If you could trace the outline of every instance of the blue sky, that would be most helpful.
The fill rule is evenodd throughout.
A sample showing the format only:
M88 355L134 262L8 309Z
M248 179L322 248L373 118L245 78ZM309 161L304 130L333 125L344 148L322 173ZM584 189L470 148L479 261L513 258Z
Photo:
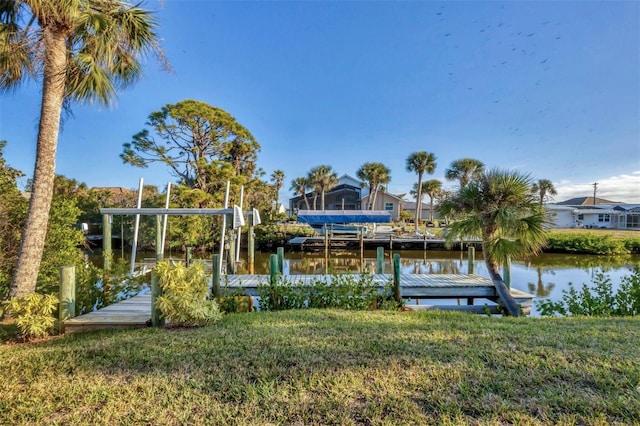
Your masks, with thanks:
M354 173L365 162L382 162L392 170L389 193L408 193L417 177L404 169L407 155L418 150L435 153L438 166L432 178L444 180L444 172L453 160L468 156L482 160L487 166L522 170L537 179L550 179L559 191L556 201L593 194L592 182L598 182L598 197L640 203L640 2L558 1L530 2L341 1L287 2L221 2L186 0L147 1L147 7L157 11L163 45L174 72L166 73L152 58L146 62L144 79L122 92L111 108L82 104L73 107L74 117L66 120L59 140L57 172L95 186L137 187L139 178L161 187L174 179L162 165L141 170L121 163L122 144L143 128L148 115L166 104L194 98L224 109L252 132L262 147L257 164L268 174L282 168L287 182L279 197L290 198L289 182L315 166L329 163L339 175ZM0 107L0 138L9 141L4 153L10 165L32 174L40 97L39 85L32 83L2 96Z

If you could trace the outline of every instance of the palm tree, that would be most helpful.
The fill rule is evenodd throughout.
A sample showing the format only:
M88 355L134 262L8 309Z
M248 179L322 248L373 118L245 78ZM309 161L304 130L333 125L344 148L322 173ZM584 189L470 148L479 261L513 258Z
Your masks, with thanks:
M308 200L306 194L308 187L308 180L304 177L299 177L292 180L291 183L290 190L295 191L293 192L300 195L303 197L307 210L311 209L310 208Z
M285 175L283 171L278 169L274 171L271 175L271 180L273 183L275 191L275 200L274 204L276 211L278 207L279 192L283 185L285 177Z
M314 209L316 204L315 200L318 192L321 196L321 210L325 210L325 192L335 187L338 183L338 178L337 173L333 171L331 166L327 165L319 165L310 170L309 175L309 182L314 189L315 192L314 197Z
M357 177L368 184L369 188L369 193L370 209L374 210L377 196L379 190L389 183L391 179L390 174L390 169L381 163L369 162L363 164L356 172Z
M449 168L445 170L445 178L450 181L459 180L461 188L462 187L466 186L469 181L475 178L484 171L484 165L481 161L471 158L462 158L452 162Z
M107 105L115 97L116 87L132 84L141 74L140 58L151 52L161 53L155 32L156 22L149 12L137 6L131 6L123 0L78 0L70 1L48 0L13 0L0 2L0 90L11 90L28 79L41 80L42 96L32 191L26 224L22 236L18 260L9 297L21 296L35 291L37 277L42 256L54 185L55 161L62 105L74 101L97 101Z
M546 200L551 200L553 199L552 195L557 195L557 192L553 184L550 180L545 179L541 179L534 183L531 187L531 191L539 196L539 207L542 208L543 204Z
M414 172L418 175L417 190L417 199L415 221L416 227L420 224L422 191L422 181L424 173L432 174L435 172L436 164L436 158L434 154L423 151L411 153L406 160L406 167L407 171Z
M483 256L490 276L495 286L499 299L509 314L517 316L520 311L502 278L499 271L499 265L503 265L512 258L538 253L546 241L546 228L548 224L545 214L538 208L536 199L530 190L532 182L529 176L514 172L495 169L480 174L447 200L443 201L439 206L440 213L444 215L456 214L458 220L450 225L447 241L451 244L455 238L470 236L480 237L482 241Z
M442 183L438 180L432 179L424 182L422 191L427 194L430 198L430 221L433 222L434 202L435 197L437 196L442 189Z
M430 221L433 222L433 213L434 209L433 206L435 198L439 196L442 189L442 185L440 181L435 179L432 179L427 181L422 182L421 197L425 194L429 195L430 199ZM414 184L413 188L410 192L413 196L417 198L418 190L417 184ZM422 200L421 198L418 202L422 209Z

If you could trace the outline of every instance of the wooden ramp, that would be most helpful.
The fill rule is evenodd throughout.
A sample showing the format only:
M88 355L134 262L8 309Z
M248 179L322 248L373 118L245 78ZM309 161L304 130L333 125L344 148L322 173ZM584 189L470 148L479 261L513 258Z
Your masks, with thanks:
M65 321L64 324L65 333L97 330L104 329L135 328L141 328L149 325L151 317L151 294L147 293L133 297L129 299L77 317Z
M477 275L451 274L407 274L401 276L401 296L405 299L418 301L425 300L458 300L455 304L416 305L408 304L410 309L433 309L456 310L479 313L500 313L496 305L474 304L477 299L494 302L498 300L495 288L491 280ZM149 325L151 317L151 294L144 294L78 317L65 321L65 332L73 332L103 329L144 327ZM221 290L240 290L250 296L258 296L258 285L266 285L269 281L269 275L225 275L221 281ZM328 284L339 275L288 275L283 278L292 285L312 285L319 280ZM511 294L522 308L525 315L529 315L534 295L515 289L511 289ZM375 274L370 276L373 283L381 289L393 280L392 274Z

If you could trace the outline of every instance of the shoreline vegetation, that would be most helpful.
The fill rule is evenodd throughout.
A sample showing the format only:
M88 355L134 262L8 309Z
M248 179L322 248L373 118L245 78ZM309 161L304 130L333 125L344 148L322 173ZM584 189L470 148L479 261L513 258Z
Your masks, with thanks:
M548 242L542 251L546 253L559 253L605 255L617 255L640 254L640 231L601 229L551 229L548 233ZM256 244L261 248L278 245L283 245L292 238L300 236L313 236L313 230L306 225L292 224L271 224L262 226L256 229ZM427 228L423 226L419 229L421 233L427 230L437 238L442 238L442 233L447 228ZM398 225L393 228L403 229L409 233L415 233L415 226Z
M498 318L449 312L416 312L310 310L228 315L211 327L165 329L159 328L74 334L21 345L1 344L0 424L135 424L144 423L173 424L514 424L542 425L561 424L637 424L640 420L640 318Z

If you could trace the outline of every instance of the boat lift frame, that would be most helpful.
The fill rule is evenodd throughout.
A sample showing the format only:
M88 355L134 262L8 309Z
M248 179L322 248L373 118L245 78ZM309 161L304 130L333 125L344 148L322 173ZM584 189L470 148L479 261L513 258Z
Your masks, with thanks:
M113 215L133 215L156 216L156 262L163 260L164 254L161 249L162 245L161 239L162 235L162 218L165 216L183 216L187 215L210 216L221 216L230 218L226 222L232 230L239 228L245 225L244 217L247 217L248 227L248 260L250 269L253 269L255 247L254 238L253 227L261 223L259 212L255 208L247 211L242 211L237 205L232 208L221 209L203 208L103 208L99 210L103 216L103 268L106 274L110 271L111 267L112 252L111 241L112 236L111 227L111 219ZM223 263L221 258L220 265ZM224 244L223 240L220 244Z

